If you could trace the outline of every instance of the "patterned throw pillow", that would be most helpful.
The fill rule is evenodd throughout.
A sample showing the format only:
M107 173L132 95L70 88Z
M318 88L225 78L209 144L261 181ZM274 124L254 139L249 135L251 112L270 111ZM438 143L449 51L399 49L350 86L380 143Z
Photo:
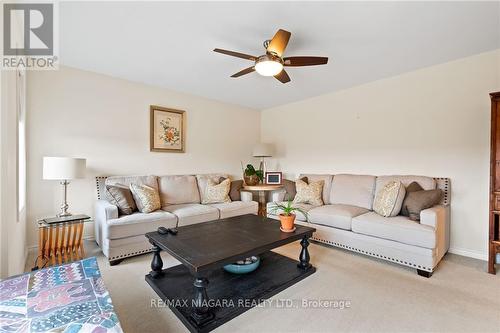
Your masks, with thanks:
M315 206L319 206L323 205L322 197L322 193L324 182L323 180L317 181L310 181L309 184L299 178L295 183L296 187L296 194L292 202L297 204L302 203L310 204Z
M233 201L241 201L241 196L240 192L243 187L243 180L234 180L230 182L230 187L229 196L232 202ZM224 177L220 177L219 180L219 184L229 178Z
M220 184L215 183L212 179L208 179L206 189L201 203L203 204L218 203L231 202L229 195L230 187L231 183L230 179L226 179L219 183Z
M398 215L401 209L403 201L405 197L406 191L404 185L399 181L390 181L381 189L377 192L374 200L373 209L376 213L385 217L392 217Z
M161 208L159 193L156 189L146 185L140 185L132 183L130 185L130 189L136 202L138 209L143 213L149 213L157 210Z

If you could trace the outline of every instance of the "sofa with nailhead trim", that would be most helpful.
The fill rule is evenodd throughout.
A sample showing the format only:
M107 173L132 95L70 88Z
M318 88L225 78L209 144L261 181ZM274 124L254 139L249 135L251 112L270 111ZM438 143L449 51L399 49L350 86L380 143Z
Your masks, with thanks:
M240 191L241 200L222 203L206 204L201 204L201 193L206 187L209 178L218 183L221 177L228 178L223 174L202 174L204 175L130 176L96 177L97 193L98 199L95 206L95 218L94 223L95 239L112 266L120 263L124 258L151 252L152 246L144 236L146 232L156 231L159 226L171 228L210 221L247 214L257 214L258 204L253 200L250 192ZM105 200L105 194L106 185L119 184L128 186L132 183L143 184L158 189L162 209L149 213L135 212L129 215L119 215L118 207Z
M450 199L451 191L449 178L436 178L421 176L375 176L342 174L336 175L302 174L299 178L306 176L309 181L324 180L322 196L324 206L314 206L307 204L295 204L307 212L307 217L297 212L296 220L298 224L313 224L317 231L311 239L315 241L367 255L390 261L417 269L417 273L422 276L430 277L441 259L449 249L450 233ZM439 204L420 213L420 221L414 221L405 216L385 217L376 214L373 210L373 201L376 193L389 182L394 180L400 181L406 186L415 181L425 190L440 188L444 196ZM283 202L286 192L282 190L272 193L272 199L267 208L268 217L278 219L279 210L273 209L274 202Z

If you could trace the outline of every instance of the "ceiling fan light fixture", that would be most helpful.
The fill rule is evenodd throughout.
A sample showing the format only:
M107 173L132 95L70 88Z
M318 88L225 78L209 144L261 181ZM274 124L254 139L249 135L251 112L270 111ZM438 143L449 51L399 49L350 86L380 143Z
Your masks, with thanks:
M255 64L255 69L260 75L265 76L274 76L280 73L283 69L283 65L282 60L278 57L267 55L265 55L258 58Z

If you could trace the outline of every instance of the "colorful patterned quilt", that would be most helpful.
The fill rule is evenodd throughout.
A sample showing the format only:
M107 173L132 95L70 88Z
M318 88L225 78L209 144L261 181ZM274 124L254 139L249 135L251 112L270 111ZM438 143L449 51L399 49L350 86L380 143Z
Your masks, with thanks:
M79 332L100 333L118 333L122 331L119 321L114 311L110 296L105 286L95 257L94 257L17 276L0 281L0 332L60 332L75 333Z

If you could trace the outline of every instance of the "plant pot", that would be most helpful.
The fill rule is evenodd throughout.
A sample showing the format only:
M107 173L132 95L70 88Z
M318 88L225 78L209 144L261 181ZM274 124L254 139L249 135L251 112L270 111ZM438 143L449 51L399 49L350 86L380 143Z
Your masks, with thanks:
M280 214L279 217L281 224L282 229L285 230L292 230L294 227L294 223L296 216L295 214L287 215Z
M258 184L259 182L259 177L257 175L253 175L249 176L244 175L244 180L246 185L250 186L254 186Z

